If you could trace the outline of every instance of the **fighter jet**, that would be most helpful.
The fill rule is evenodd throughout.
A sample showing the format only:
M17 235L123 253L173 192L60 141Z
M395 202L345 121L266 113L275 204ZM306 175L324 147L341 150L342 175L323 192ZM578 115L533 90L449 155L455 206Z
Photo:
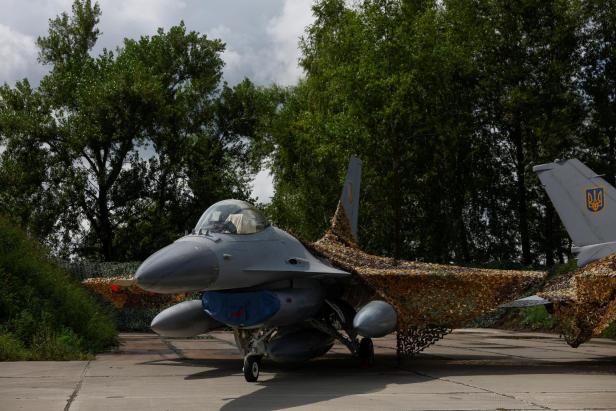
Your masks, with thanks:
M522 292L543 277L544 273L470 269L445 265L399 261L365 254L357 245L361 160L352 156L332 227L320 241L311 245L270 224L259 210L247 202L236 200L221 201L208 208L190 233L157 252L144 261L135 274L135 281L143 289L158 293L201 293L201 299L182 302L163 311L154 318L150 327L162 337L190 337L224 327L233 328L236 342L244 357L243 373L247 381L254 382L258 379L263 357L279 362L302 362L325 354L337 339L364 364L372 364L374 357L372 338L383 336L397 330L408 329L423 342L434 341L412 327L428 327L434 324L449 328L462 324L482 312L519 297ZM378 287L384 279L400 283L398 287ZM407 285L414 290L413 298L399 294Z
M263 356L282 362L300 362L322 355L332 347L335 338L345 329L349 332L348 346L352 353L365 362L371 362L374 354L371 338L391 333L396 327L396 313L391 305L379 300L366 306L356 314L349 305L338 299L340 294L339 285L345 283L350 273L332 266L329 262L311 254L297 238L269 223L262 213L250 203L238 200L224 200L209 207L200 218L192 232L152 255L142 263L135 274L135 281L143 289L158 293L183 293L203 291L201 300L186 301L164 310L152 320L151 328L163 337L190 337L223 327L231 327L234 331L237 344L244 355L244 374L247 381L257 381ZM350 162L343 201L355 233L357 229L361 161L354 156ZM355 190L355 196L348 190ZM364 336L360 341L358 333Z

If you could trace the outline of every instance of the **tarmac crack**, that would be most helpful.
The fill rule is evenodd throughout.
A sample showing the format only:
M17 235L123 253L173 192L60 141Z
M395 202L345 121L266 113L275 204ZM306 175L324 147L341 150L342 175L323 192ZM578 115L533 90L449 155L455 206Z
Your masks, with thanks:
M67 401L67 403L64 408L64 411L69 411L72 404L76 398L82 386L87 371L90 365L91 361L90 359L86 364L74 389Z
M414 370L409 370L417 375L437 380L439 380L479 390L496 395L522 402L541 409L546 410L552 410L554 409L536 403L532 401L519 398L514 395L502 393L485 388L453 380L446 378L441 377L437 377Z

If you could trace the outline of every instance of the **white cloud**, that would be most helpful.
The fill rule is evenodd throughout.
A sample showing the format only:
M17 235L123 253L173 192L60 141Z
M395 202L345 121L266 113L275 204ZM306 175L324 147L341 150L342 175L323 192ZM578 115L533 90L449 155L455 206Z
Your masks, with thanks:
M3 24L0 24L0 82L11 82L25 77L28 73L29 69L36 61L37 51L34 38L30 36L23 34Z
M274 44L274 56L279 70L276 76L278 83L286 85L295 84L299 78L303 73L298 64L300 53L298 46L299 39L304 33L306 26L312 23L313 19L311 8L312 0L285 0L281 15L271 19L267 32Z
M167 29L171 26L179 23L186 5L183 1L169 0L101 0L99 2L102 13L99 25L102 35L94 51L99 53L103 48L114 49L118 46L122 46L124 38L130 38L137 39L145 35L151 36L155 34L158 28L163 27Z
M207 31L208 37L222 39L226 44L226 51L222 57L226 64L224 71L225 79L231 84L236 83L247 77L257 84L269 84L273 82L283 85L291 85L296 83L303 73L298 64L300 53L298 46L299 38L304 32L305 28L313 21L311 8L312 0L280 0L274 14L270 11L268 16L260 15L253 9L254 19L250 20L251 11L245 8L243 13L238 12L238 17L241 21L233 22L229 21L224 24L219 24Z
M121 20L149 26L154 25L163 25L168 19L179 11L185 8L186 4L182 1L172 0L125 0L121 1L113 0L105 0L100 3L102 11L111 16L113 20Z
M259 172L255 177L251 185L252 187L252 196L256 198L260 203L270 203L271 199L274 195L273 178L271 174L269 169L264 169Z
M121 1L113 0L101 0L100 5L102 11L101 26L106 27L117 32L119 27L126 33L125 37L134 37L129 34L135 33L138 36L144 34L153 34L158 27L165 26L172 22L175 24L179 23L179 14L185 9L186 3L182 1L170 0L125 0Z

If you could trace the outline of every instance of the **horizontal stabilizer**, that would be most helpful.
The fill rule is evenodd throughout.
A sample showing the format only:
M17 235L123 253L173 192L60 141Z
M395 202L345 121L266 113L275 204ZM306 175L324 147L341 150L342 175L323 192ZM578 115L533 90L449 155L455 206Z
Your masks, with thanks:
M578 266L582 267L591 262L595 261L612 254L616 252L616 242L609 242L611 243L606 243L590 245L582 247L572 247L571 250L577 261Z
M512 302L500 305L499 308L522 308L535 306L542 305L546 305L552 303L548 300L535 295L524 298L518 299Z

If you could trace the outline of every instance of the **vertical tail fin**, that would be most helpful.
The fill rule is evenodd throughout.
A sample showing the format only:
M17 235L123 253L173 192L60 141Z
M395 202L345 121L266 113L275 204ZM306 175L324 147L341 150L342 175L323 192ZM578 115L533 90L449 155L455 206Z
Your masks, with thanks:
M358 224L359 204L361 177L362 162L357 156L351 156L349 164L346 178L336 212L332 221L332 230L338 235L352 242L357 242L358 238Z
M572 249L578 260L580 266L616 251L616 196L616 189L578 160L572 159L535 166L533 169L537 174L573 242L577 246Z

